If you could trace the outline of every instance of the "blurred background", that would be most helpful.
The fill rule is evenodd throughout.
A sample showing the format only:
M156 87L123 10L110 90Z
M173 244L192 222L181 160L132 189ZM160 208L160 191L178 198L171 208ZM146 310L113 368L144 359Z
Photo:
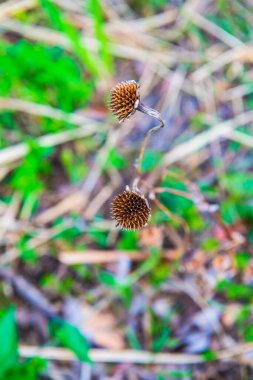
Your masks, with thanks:
M251 256L253 243L253 157L252 153L253 89L253 5L251 0L128 0L9 0L0 2L0 329L0 379L90 380L253 379L253 261ZM114 197L133 183L139 149L147 131L157 124L155 120L139 112L120 125L107 108L108 94L111 88L122 80L136 80L140 85L141 97L146 104L160 111L166 123L165 127L150 138L143 161L142 190L147 197L152 193L154 200L150 200L152 216L147 227L139 232L118 230L110 216L110 205Z

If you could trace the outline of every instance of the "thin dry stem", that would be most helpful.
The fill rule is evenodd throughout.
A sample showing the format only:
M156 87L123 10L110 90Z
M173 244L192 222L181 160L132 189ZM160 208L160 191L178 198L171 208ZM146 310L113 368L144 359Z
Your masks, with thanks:
M179 196L186 198L194 202L194 199L192 195L188 193L177 189L166 187L167 188L160 187L156 187L155 189L154 187L154 192L157 193L162 193L166 192Z
M116 350L92 349L88 352L90 357L94 362L113 363L127 363L150 364L194 364L206 362L205 356L196 354L164 353L155 353L147 351L125 350ZM19 348L20 357L34 357L36 356L47 359L65 361L71 361L76 360L75 355L70 351L66 349L57 347L47 347L29 346L21 345ZM245 356L253 352L253 342L247 342L247 343L237 344L230 348L222 350L216 352L215 360L225 361L233 359L234 361L243 360L250 362L250 358Z
M152 197L154 202L169 218L178 223L181 225L184 231L185 235L185 242L187 245L188 239L189 241L190 232L188 224L182 218L178 216L173 213L162 204L155 195Z
M160 114L158 111L154 110L153 109L142 104L141 103L137 109L142 112L148 114L148 115L157 119L161 121L161 124L149 130L146 135L141 146L141 147L138 159L137 174L140 175L141 173L141 168L144 155L147 143L151 135L155 132L164 127L165 123Z

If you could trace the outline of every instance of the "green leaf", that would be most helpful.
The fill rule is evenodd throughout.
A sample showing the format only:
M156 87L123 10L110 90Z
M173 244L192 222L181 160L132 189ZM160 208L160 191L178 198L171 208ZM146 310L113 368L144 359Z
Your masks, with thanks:
M122 231L121 233L122 237L119 240L117 244L117 248L123 250L127 250L131 251L132 250L136 250L138 247L138 236L139 236L138 232L134 231Z
M5 313L0 320L0 339L1 343L0 348L0 377L16 362L18 355L18 340L15 319L15 311L14 307L10 307Z
M141 350L141 344L135 331L131 326L128 326L127 330L126 331L126 336L128 340L130 347L135 350Z
M238 251L240 252L237 252L235 257L236 261L236 265L238 269L242 271L243 270L246 268L249 263L251 259L251 257L250 253L245 253L247 252Z
M222 291L226 294L229 299L234 300L240 299L251 300L253 295L253 286L240 283L235 283L229 280L225 279L225 280L220 281L216 286L217 291Z
M205 352L202 355L205 361L213 361L217 359L217 355L215 351L209 350Z
M49 328L51 333L54 337L60 344L74 352L77 357L80 361L87 362L91 362L91 359L89 357L89 346L88 342L81 332L80 332L78 328L66 321L59 319L53 318L50 322Z
M4 376L4 378L0 377L1 380L11 379L12 380L18 380L22 379L29 380L36 380L41 379L40 374L46 372L46 369L47 361L43 359L39 358L32 358L34 359L29 359L22 362L16 362L7 372Z
M213 250L218 249L220 247L220 243L217 239L213 237L208 237L210 238L205 239L201 245L204 250L208 252L212 251Z
M237 172L233 172L229 173L225 176L222 179L222 183L225 188L229 191L229 193L237 197L251 197L252 195L253 181L253 176L252 174L238 171Z
M65 33L68 37L76 54L80 57L88 69L95 77L99 75L99 70L97 65L95 56L85 47L81 39L80 34L76 28L72 24L65 15L62 10L57 7L51 0L40 0L41 5L47 14L51 23L59 30Z
M109 165L118 169L124 169L127 165L127 161L121 154L117 149L113 148L109 151L108 155L108 159L106 163L105 164L105 168L108 164Z
M117 288L118 284L118 282L115 277L110 273L106 272L103 272L99 273L99 279L102 284L106 285L111 288Z
M162 153L151 150L147 150L144 155L142 165L142 171L145 172L149 172L153 170L159 163L163 155L162 154Z
M96 227L97 226L90 225L88 229L88 235L92 237L92 238L100 247L105 248L106 248L108 244L107 245L108 235L108 231L104 231Z
M253 340L253 326L251 325L246 325L248 326L244 326L243 332L244 338L244 340L248 342L252 342Z
M235 223L239 216L236 203L230 199L229 199L222 201L221 207L220 209L222 218L226 223L231 224Z
M87 0L87 10L90 14L93 21L94 33L98 43L99 51L98 51L101 62L109 72L113 72L114 68L112 55L110 51L109 44L109 40L106 34L103 16L103 12L102 7L99 0Z
M42 192L45 186L43 180L41 179L42 175L49 174L51 168L48 161L46 160L47 156L51 153L47 148L43 148L39 146L36 140L29 139L27 143L29 147L29 152L22 162L20 166L14 172L11 180L11 184L14 189L20 192L23 197L30 197L33 193L33 198L36 202L36 197Z

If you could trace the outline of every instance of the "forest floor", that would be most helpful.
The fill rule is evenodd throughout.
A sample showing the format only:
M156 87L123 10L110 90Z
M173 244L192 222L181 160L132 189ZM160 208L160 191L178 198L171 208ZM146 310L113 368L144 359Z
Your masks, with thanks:
M253 7L251 1L148 0L144 2L137 0L9 0L0 2L0 180L0 341L0 380L36 379L79 380L253 379L253 260L251 256L253 245L253 153L252 123L253 119L253 52L252 41ZM139 185L151 208L151 219L142 231L121 231L109 214L113 198L135 182L140 147L147 132L158 123L139 111L120 125L107 108L109 92L117 83L133 79L140 84L141 100L161 113L166 125L150 136L144 156Z

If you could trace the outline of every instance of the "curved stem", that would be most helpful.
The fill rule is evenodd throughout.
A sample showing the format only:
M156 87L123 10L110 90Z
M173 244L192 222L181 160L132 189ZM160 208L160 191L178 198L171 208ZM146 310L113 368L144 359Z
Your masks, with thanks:
M162 119L161 114L157 111L141 103L138 105L137 110L157 119L161 122L161 124L149 130L146 135L141 146L140 153L139 152L137 171L138 175L142 174L141 173L141 167L144 155L144 154L148 140L151 135L152 134L156 131L163 127L165 124L164 120Z

